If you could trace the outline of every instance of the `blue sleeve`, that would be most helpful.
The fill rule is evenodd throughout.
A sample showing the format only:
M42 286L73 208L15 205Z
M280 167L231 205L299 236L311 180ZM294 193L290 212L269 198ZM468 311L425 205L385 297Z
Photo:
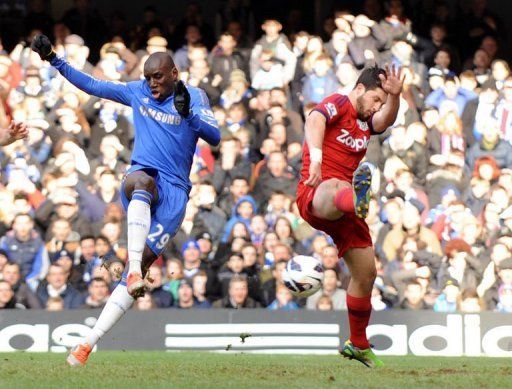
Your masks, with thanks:
M204 91L200 89L193 90L190 90L191 98L191 113L186 120L191 128L199 133L199 137L203 139L211 145L216 146L220 143L220 132L216 120L210 107L208 99Z
M130 106L131 96L131 92L126 83L106 81L96 79L82 72L75 69L64 60L57 56L49 62L73 85L87 93L98 97L111 100Z

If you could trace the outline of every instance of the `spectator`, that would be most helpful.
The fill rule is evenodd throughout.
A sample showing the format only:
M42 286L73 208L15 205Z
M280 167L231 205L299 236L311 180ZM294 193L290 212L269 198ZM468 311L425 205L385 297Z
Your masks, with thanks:
M333 309L333 303L331 299L328 295L322 295L317 301L315 309L321 311L332 311Z
M57 264L52 264L49 269L45 282L41 282L38 287L36 293L42 306L46 306L47 301L51 297L61 297L64 301L64 305L65 309L72 309L80 307L83 303L83 299L75 288L69 284L67 280L68 276L64 268Z
M184 277L184 269L183 265L181 261L177 259L169 259L166 264L166 276L167 282L163 285L163 289L171 293L174 301L178 301L178 289L181 281Z
M6 253L9 259L20 266L21 276L32 290L35 290L40 281L45 277L48 270L49 262L48 254L42 240L34 229L34 222L31 216L27 214L19 214L15 216L12 225L12 230L0 239L0 246Z
M277 286L276 298L267 308L271 310L294 310L299 309L299 306L293 301L293 297L289 289L285 286L281 284Z
M210 55L210 59L212 70L212 75L220 80L218 85L223 90L227 88L228 86L234 70L240 70L244 73L238 73L245 78L248 73L247 62L242 53L238 50L237 45L238 43L235 37L229 32L225 32L220 35L216 48L215 46Z
M103 278L93 278L88 287L88 293L85 299L85 304L81 307L86 308L99 309L103 309L108 298L110 294L108 285Z
M213 307L218 308L232 308L236 309L247 308L256 308L260 307L260 304L251 298L249 297L249 293L247 280L243 277L239 276L233 276L229 284L229 288L228 295L220 300L216 301L213 305Z
M446 282L441 294L440 294L435 303L433 309L437 312L455 312L457 309L457 303L459 299L460 295L460 291L458 282L454 279L447 279Z
M168 308L173 305L174 301L172 294L167 290L163 289L163 274L162 269L159 265L153 264L149 269L149 278L147 279L149 292L154 300L156 308Z
M192 281L183 279L180 283L178 291L178 300L176 306L174 307L182 309L199 308L210 308L211 304L206 300L200 302L196 300L194 295Z
M418 281L412 281L407 284L405 291L405 298L402 302L400 306L401 309L418 310L423 310L428 309L428 306L424 300L425 292L422 286Z
M346 301L346 291L337 287L338 282L337 277L335 270L328 269L324 271L324 279L322 285L322 289L317 292L311 296L307 298L306 308L311 310L316 308L318 299L320 299L322 295L326 295L330 297L332 301L332 305L334 310L347 310Z
M15 295L13 290L10 284L6 281L0 279L0 309L25 309L25 306L19 303L17 303Z
M0 275L0 279L9 283L15 295L16 301L28 309L37 309L41 308L41 305L35 294L31 291L29 287L22 281L21 277L20 266L16 263L11 263L7 262L4 266Z
M156 307L155 303L150 293L145 293L144 296L137 298L133 306L133 309L143 311L155 309Z
M46 310L53 312L65 310L64 301L61 297L50 297L47 301L46 306Z

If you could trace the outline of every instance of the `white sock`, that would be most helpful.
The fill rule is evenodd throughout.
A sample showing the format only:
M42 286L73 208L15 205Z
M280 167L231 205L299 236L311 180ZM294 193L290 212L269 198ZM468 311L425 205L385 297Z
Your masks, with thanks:
M101 337L112 328L128 309L132 306L134 299L128 294L126 285L119 284L113 291L101 313L96 323L86 338L86 342L92 349Z
M150 207L152 195L145 191L135 190L127 209L128 255L129 265L128 274L135 272L141 273L141 268L142 256L146 240L149 233L151 222L151 211Z

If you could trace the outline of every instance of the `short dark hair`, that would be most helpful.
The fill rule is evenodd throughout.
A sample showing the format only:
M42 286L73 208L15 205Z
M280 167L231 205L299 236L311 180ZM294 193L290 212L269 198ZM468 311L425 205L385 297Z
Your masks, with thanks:
M359 76L357 80L356 85L361 83L365 88L367 90L373 90L378 88L382 88L382 82L379 76L383 74L386 78L386 71L376 65L375 66L364 69Z
M96 239L94 235L88 234L86 235L81 236L80 241L81 242L85 241L86 240L94 240L95 242L95 238Z

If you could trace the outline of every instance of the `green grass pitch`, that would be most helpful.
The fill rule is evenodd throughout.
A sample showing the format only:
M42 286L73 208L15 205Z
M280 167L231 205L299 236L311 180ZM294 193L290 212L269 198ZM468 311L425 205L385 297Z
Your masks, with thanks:
M101 351L92 355L86 368L71 368L64 364L65 354L13 353L0 353L0 388L39 388L44 387L67 388L103 387L116 388L190 387L211 388L242 387L248 388L263 387L310 388L326 387L379 388L418 388L425 387L448 388L512 388L512 360L508 358L453 358L431 357L383 357L387 367L377 370L370 370L359 363L334 356L264 355L231 353L183 352L115 352Z

